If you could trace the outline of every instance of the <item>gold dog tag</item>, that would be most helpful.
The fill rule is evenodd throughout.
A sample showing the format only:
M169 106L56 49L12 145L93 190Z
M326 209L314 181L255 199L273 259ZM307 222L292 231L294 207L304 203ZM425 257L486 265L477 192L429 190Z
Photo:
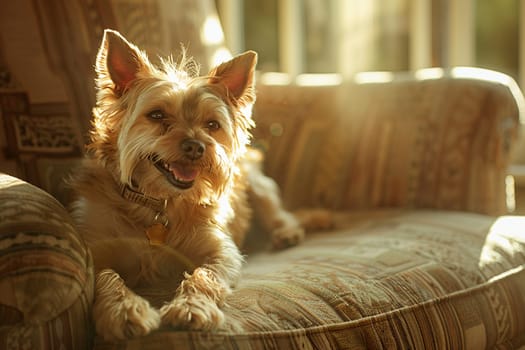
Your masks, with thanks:
M146 235L148 238L151 245L161 245L166 243L166 240L168 233L166 226L160 223L156 223L146 229Z

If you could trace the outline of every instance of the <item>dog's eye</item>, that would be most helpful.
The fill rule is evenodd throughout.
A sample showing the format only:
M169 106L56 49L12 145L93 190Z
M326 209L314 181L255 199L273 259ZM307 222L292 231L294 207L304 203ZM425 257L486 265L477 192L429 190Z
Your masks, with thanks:
M154 110L150 112L146 115L151 119L156 120L161 120L165 118L165 115L163 111L161 110Z
M214 131L219 129L220 127L220 125L218 121L214 120L211 120L207 122L206 126L210 131Z

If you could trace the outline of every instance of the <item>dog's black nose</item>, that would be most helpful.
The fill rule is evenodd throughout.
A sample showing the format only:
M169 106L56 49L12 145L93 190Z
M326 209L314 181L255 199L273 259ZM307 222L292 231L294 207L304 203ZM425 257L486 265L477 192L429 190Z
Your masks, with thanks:
M181 147L186 157L192 160L196 160L202 157L206 148L205 144L202 142L198 140L194 139L187 139L182 142Z

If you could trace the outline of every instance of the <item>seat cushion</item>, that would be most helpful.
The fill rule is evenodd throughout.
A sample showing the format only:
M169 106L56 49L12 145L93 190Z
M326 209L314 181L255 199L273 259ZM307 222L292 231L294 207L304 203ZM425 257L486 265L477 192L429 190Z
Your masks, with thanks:
M227 317L244 324L245 332L234 334L161 330L148 336L116 344L97 343L97 349L174 348L247 349L379 349L383 348L420 349L478 349L499 347L514 348L525 344L525 217L492 217L478 214L438 211L375 211L336 215L337 228L332 231L310 235L302 245L281 252L265 252L248 258L241 282L228 300L225 309Z

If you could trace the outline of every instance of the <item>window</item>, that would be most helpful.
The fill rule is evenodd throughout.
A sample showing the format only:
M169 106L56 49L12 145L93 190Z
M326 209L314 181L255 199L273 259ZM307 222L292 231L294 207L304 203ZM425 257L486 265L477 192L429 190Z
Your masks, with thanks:
M512 76L519 81L519 19L520 11L519 0L476 0L475 30L476 34L475 43L475 64L479 66L497 70Z
M231 17L226 13L235 11L233 7L238 6L237 11L242 18L234 29L229 24L225 25L226 39L233 37L242 42L235 43L229 42L229 46L256 50L259 54L260 69L264 71L281 71L293 74L306 73L328 73L339 72L351 75L362 70L408 70L409 0L390 0L386 2L382 0L282 0L257 1L243 0L218 0L218 9L223 22ZM242 31L242 38L231 32Z
M390 71L411 70L424 67L469 65L498 70L513 76L519 82L525 82L525 54L520 55L520 50L525 50L525 43L520 46L520 19L525 16L525 12L519 0L346 0L271 0L265 1L243 0L216 0L229 46L234 51L253 49L259 52L260 69L264 71L280 71L294 75L302 73L340 73L349 76L362 71Z

